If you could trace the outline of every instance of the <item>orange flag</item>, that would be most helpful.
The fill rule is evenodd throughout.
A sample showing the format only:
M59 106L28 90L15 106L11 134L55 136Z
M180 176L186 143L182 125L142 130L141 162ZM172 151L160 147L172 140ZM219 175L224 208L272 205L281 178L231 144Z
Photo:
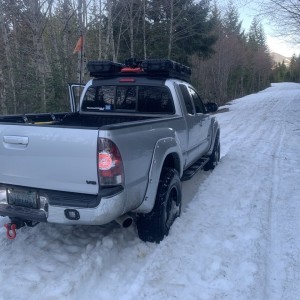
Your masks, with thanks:
M73 54L77 53L78 52L82 51L83 45L83 36L81 35L78 40L74 49Z

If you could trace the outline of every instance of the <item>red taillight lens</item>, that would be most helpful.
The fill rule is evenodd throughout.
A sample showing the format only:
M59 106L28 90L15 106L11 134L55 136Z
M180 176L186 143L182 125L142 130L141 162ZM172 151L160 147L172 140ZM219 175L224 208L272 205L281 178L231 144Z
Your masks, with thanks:
M111 169L113 167L113 163L112 156L110 153L104 152L100 152L102 153L98 153L98 169L102 171L105 171Z
M99 138L98 143L98 170L99 182L101 186L105 186L124 185L124 172L122 159L119 151L117 147L111 140L104 138Z

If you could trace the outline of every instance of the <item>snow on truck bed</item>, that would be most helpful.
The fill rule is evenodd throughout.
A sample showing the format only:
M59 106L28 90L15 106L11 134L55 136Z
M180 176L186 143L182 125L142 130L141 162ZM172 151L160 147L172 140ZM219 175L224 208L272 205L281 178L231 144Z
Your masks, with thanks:
M33 228L20 228L15 240L11 241L6 238L3 226L9 220L0 216L0 299L189 299L280 299L293 300L300 299L300 108L300 84L280 83L258 93L231 102L228 112L217 115L221 128L221 162L213 172L200 172L192 180L183 183L183 213L173 226L168 237L159 244L144 243L137 238L134 227L123 229L114 224L101 227L65 226L49 224L40 224Z

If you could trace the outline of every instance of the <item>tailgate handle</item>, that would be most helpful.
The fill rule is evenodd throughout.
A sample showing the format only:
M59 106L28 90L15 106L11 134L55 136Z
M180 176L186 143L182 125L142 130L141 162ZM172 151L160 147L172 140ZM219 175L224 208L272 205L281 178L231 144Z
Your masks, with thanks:
M29 138L25 136L4 136L3 139L4 143L10 144L27 145L28 145L29 141Z

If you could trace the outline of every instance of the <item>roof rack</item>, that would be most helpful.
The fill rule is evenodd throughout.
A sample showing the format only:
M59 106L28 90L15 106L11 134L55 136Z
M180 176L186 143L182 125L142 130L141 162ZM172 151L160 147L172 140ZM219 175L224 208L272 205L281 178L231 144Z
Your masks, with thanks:
M105 77L128 76L137 76L144 75L153 77L174 78L180 79L186 81L190 81L191 72L190 68L186 66L171 60L165 59L155 59L137 60L132 58L126 60L124 64L106 60L104 61L92 61L88 62L87 67L91 77L101 78Z

